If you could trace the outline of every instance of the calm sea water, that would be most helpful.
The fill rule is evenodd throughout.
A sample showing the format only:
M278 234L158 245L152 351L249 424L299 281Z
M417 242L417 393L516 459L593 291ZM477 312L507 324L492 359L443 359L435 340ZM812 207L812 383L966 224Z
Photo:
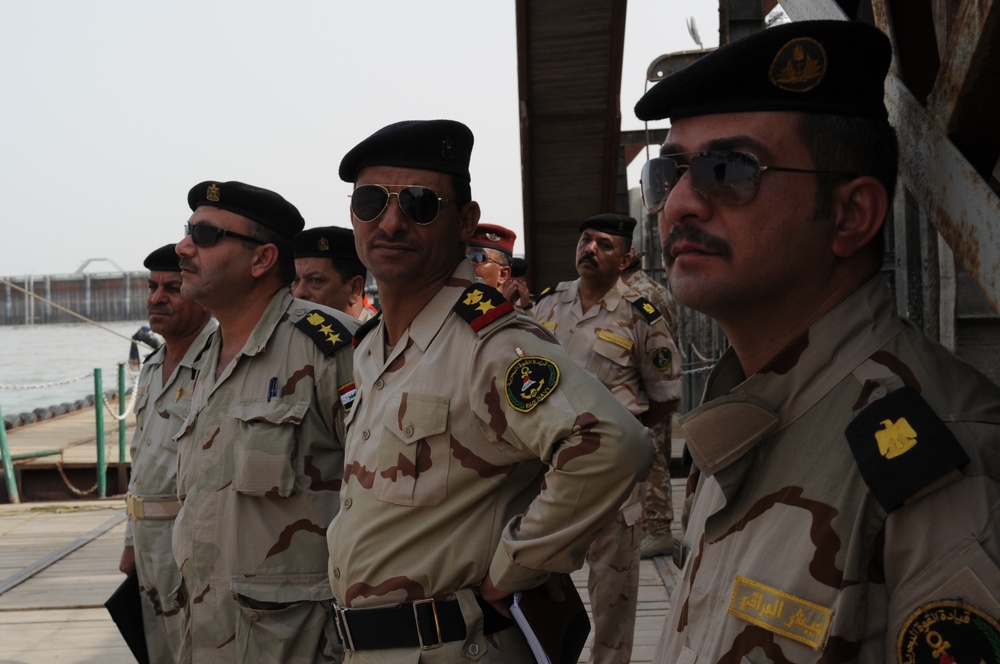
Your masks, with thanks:
M0 408L4 414L16 414L76 400L94 394L94 368L102 369L103 390L118 389L118 363L128 362L131 336L147 322L143 321L103 322L101 327L85 323L24 326L0 326ZM126 387L132 387L130 375L126 370ZM71 380L67 383L36 388L32 387ZM151 351L140 344L141 357Z

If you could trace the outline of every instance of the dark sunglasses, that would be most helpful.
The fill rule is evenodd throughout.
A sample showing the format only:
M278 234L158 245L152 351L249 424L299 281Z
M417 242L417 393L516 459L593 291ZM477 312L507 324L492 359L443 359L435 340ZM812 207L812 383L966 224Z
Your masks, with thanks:
M828 171L771 166L762 166L756 156L748 152L721 149L687 153L678 153L651 159L643 166L640 177L641 190L643 202L651 213L659 213L672 189L685 172L690 172L694 190L714 204L727 207L739 206L751 202L759 190L762 174L769 171L836 175L851 178L852 174ZM692 155L686 164L680 164L673 158Z
M228 230L220 228L204 223L198 224L185 224L185 236L190 235L194 244L200 247L207 247L215 245L220 239L227 236L244 241L251 242L258 245L267 244L264 241Z
M390 196L397 196L399 207L407 218L419 225L428 225L437 218L442 203L452 202L448 199L440 198L434 191L426 187L415 185L404 186L397 192L390 192L384 185L367 184L356 187L351 196L351 211L360 222L367 223L376 220L388 208Z

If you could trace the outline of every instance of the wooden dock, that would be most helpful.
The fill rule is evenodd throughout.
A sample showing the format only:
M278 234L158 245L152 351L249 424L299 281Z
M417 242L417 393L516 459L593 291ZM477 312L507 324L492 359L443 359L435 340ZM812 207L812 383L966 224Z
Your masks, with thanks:
M102 500L77 500L47 503L0 504L0 664L127 664L134 661L103 605L124 578L118 571L126 519L123 500L119 497ZM651 663L669 605L669 594L678 576L671 560L660 557L641 562L639 599L632 663ZM66 449L65 460L94 463L82 440L94 434L86 427L93 427L93 414L80 413L9 431L8 438L16 441L16 450L44 449L61 441L76 442ZM573 578L586 604L586 568L573 574ZM683 479L672 480L675 512L679 513ZM583 651L580 662L586 662L589 648ZM679 519L674 518L675 533L679 531Z

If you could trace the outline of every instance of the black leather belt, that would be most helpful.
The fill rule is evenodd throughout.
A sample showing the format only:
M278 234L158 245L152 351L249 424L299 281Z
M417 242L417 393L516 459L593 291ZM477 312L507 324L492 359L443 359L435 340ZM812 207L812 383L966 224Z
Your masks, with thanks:
M431 599L426 599L387 607L359 609L344 608L332 605L339 637L344 648L351 651L379 649L419 647L424 650L436 648L447 642L464 640L466 636L465 622L457 599L438 601ZM476 599L483 613L483 634L491 634L513 626L513 621L505 617L477 595Z

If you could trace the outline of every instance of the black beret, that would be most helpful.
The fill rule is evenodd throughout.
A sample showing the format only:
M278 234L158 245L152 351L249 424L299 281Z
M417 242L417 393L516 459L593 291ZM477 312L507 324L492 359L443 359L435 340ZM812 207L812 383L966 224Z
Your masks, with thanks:
M325 257L335 260L359 260L356 250L354 233L352 229L332 226L306 229L296 235L294 239L294 258Z
M637 223L636 219L626 215L610 213L606 213L591 217L583 221L579 226L578 231L582 232L586 229L593 229L611 235L632 238L633 231Z
M291 241L304 227L304 220L297 208L275 192L236 181L225 182L205 181L194 186L188 193L188 203L192 211L201 205L205 205L223 209L248 218L272 230Z
M150 253L145 259L143 263L144 267L151 271L159 271L180 272L179 257L175 250L176 245L172 243L163 246Z
M512 257L511 262L511 278L517 278L522 277L527 273L528 267L528 263L525 258L517 257Z
M450 120L411 121L398 122L384 127L359 143L344 156L339 167L339 177L346 182L356 182L358 173L367 166L383 166L402 167L439 172L454 176L462 183L470 183L469 165L474 139L471 129L459 122Z
M888 120L884 99L884 81L891 59L891 46L887 36L874 26L854 21L825 20L792 22L765 29L719 48L657 83L635 105L635 114L640 120L674 119L720 113L775 111L792 111L864 117Z

